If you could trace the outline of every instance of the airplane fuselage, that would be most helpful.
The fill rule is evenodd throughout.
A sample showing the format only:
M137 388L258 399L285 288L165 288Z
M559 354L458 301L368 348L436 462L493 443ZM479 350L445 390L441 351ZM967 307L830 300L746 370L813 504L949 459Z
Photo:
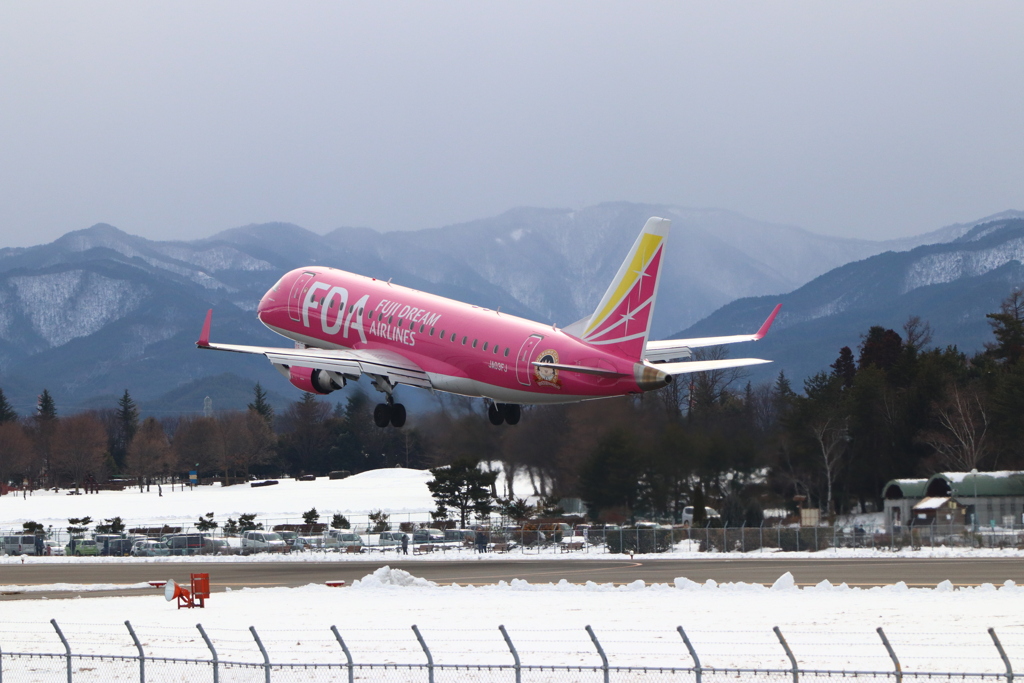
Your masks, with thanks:
M645 364L582 341L552 326L328 267L306 267L289 272L265 294L258 307L258 318L270 329L298 343L321 349L350 349L399 354L427 374L434 389L506 403L526 404L575 402L588 399L630 394L665 386L664 375ZM532 365L537 362L606 371L600 375Z

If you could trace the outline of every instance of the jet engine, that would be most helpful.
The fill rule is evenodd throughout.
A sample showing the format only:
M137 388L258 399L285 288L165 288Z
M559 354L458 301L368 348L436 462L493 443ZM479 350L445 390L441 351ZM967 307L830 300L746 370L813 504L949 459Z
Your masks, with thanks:
M318 394L327 394L345 387L345 378L340 374L320 369L314 369L305 367L291 366L288 370L287 377L292 384L303 391Z

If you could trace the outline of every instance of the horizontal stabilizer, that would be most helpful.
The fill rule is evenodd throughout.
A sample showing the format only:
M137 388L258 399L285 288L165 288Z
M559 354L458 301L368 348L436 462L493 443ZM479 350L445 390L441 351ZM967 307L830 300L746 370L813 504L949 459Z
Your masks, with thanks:
M773 361L751 358L743 358L739 359L708 360L700 361L691 361L668 363L661 363L650 366L671 375L685 374L699 372L703 372L769 363Z

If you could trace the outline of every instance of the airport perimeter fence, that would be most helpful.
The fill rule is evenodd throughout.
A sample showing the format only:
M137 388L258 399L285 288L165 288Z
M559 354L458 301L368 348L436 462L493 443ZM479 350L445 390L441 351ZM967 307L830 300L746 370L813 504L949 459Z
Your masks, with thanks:
M762 524L758 526L649 526L602 528L598 526L572 531L506 528L496 521L485 533L488 551L533 554L549 554L569 552L635 554L678 552L728 553L733 552L810 552L859 548L891 550L934 548L1005 548L1024 549L1024 526L989 527L958 524L936 524L898 527L891 529L843 525L804 527ZM409 553L429 552L475 551L474 541L468 540L435 543L410 542ZM226 534L219 528L202 533L213 539L234 538L235 545L206 549L191 549L180 554L239 554L244 551L238 544L237 535ZM365 551L401 552L397 544L379 545L379 535L360 523L351 529L362 537ZM151 537L159 538L158 530L167 533L199 533L194 526L148 523L125 523L129 529L150 529ZM48 538L63 546L70 541L65 529L51 529ZM263 528L268 531L279 525L300 525L302 520L262 520ZM314 534L309 538L313 551L325 550L323 536ZM0 530L0 536L24 534L21 530ZM391 523L392 530L398 528L398 523Z
M111 625L79 624L64 628L51 619L49 635L58 637L63 652L12 651L0 641L0 683L94 683L137 680L141 683L317 683L329 681L385 681L391 683L441 683L469 681L490 683L647 682L725 683L729 681L815 682L843 678L866 678L897 683L924 681L1014 681L1013 663L1024 653L1024 633L1010 633L1011 653L992 628L985 634L902 634L891 640L880 626L874 633L796 632L786 635L777 627L766 633L745 631L722 632L651 630L597 634L593 628L518 632L515 637L502 625L490 632L443 629L426 634L414 625L397 637L398 629L356 629L350 639L333 626L327 631L270 631L266 639L255 629L215 629L212 637L199 623L192 629L165 627L140 633L126 620L118 638ZM17 624L5 623L0 633L12 633ZM157 654L153 650L180 652L176 657ZM44 641L42 633L29 634Z

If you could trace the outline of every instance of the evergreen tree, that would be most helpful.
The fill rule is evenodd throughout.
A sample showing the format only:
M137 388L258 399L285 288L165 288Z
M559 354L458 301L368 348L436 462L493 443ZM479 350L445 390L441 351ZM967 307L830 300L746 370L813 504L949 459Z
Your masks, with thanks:
M130 443L138 429L139 425L139 412L135 403L126 388L123 395L119 400L118 404L117 417L122 427L125 443Z
M46 388L38 398L37 405L36 419L41 422L47 422L56 419L57 413L54 400Z
M838 358L831 366L834 376L841 378L844 387L848 388L852 386L856 373L856 366L852 350L848 346L844 346L840 350Z
M993 357L1003 361L1010 366L1016 364L1024 353L1024 292L1015 289L1001 304L1000 313L986 314L997 342L985 344L989 354Z
M112 457L119 470L123 470L126 463L128 450L139 428L139 410L126 388L123 395L118 401L118 407L115 413L115 424L113 437L110 444Z
M0 390L0 424L7 422L14 421L18 418L17 414L6 398L1 388Z
M261 385L258 381L254 388L254 401L248 404L248 409L262 417L270 427L273 423L274 413L273 408L267 400L267 393L262 389Z
M469 512L473 510L480 514L488 514L493 508L492 488L497 476L497 472L483 472L474 461L467 459L458 459L449 466L430 469L434 479L426 484L439 508L459 510L461 527L466 527Z

